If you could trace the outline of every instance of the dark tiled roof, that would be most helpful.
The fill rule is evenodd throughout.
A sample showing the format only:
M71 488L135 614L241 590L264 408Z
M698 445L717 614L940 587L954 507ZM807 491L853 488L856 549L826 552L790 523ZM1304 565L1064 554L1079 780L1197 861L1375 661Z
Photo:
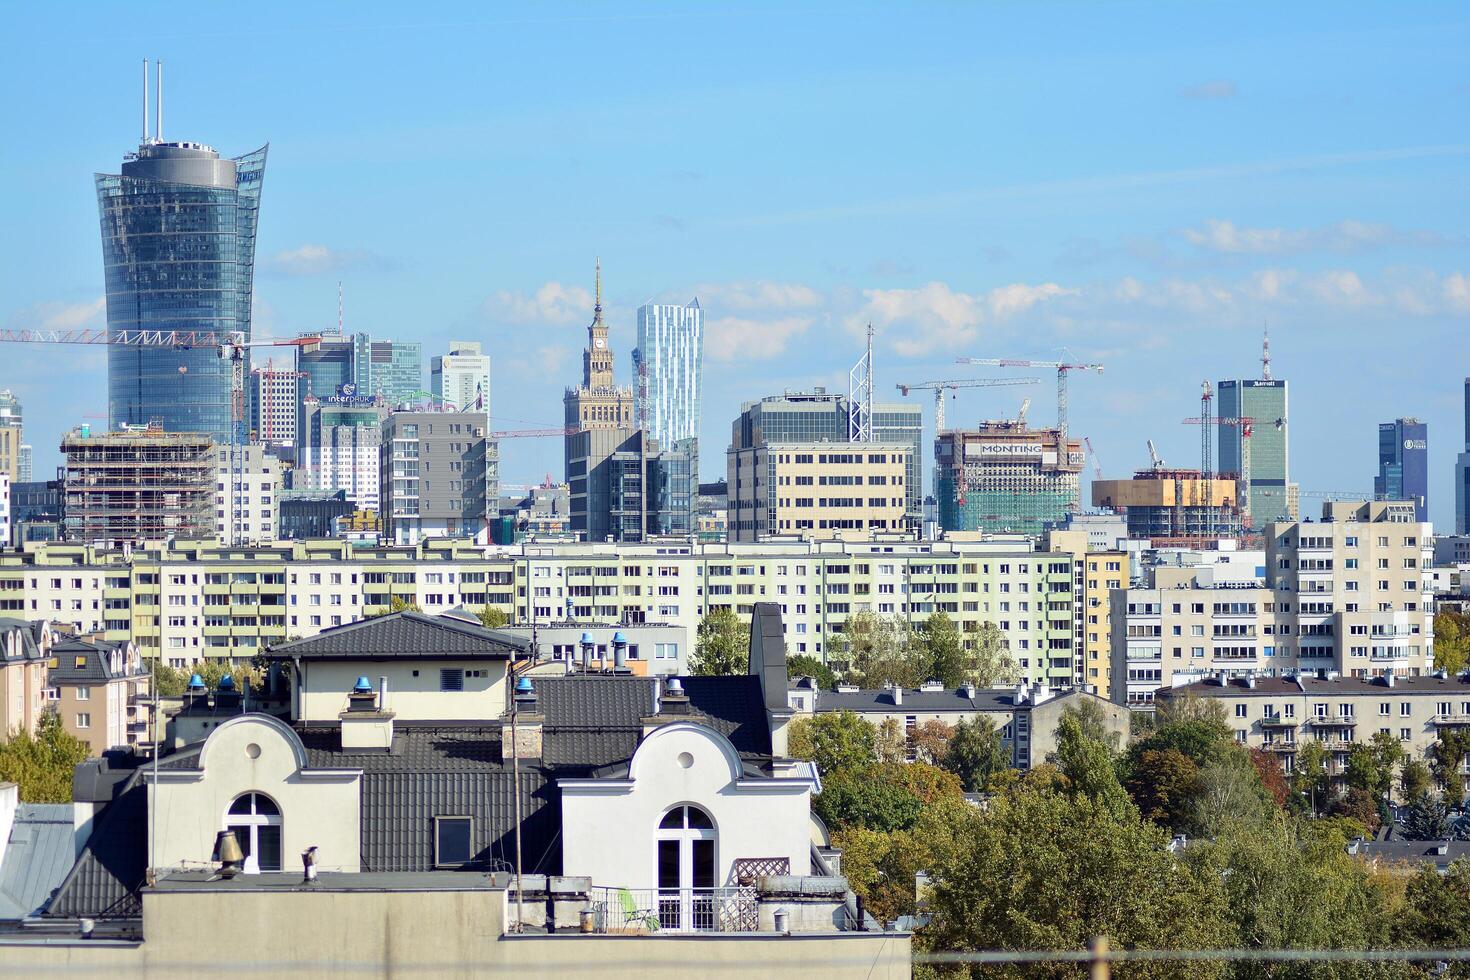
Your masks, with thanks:
M592 674L561 677L533 678L538 698L538 709L545 717L547 728L571 726L587 728L618 727L638 727L641 719L654 711L654 693L658 682L654 678Z
M856 712L902 712L906 710L925 712L995 712L1016 710L1014 689L977 689L972 698L960 690L930 691L903 690L900 704L894 705L891 692L883 690L863 690L855 692L836 692L828 690L818 690L816 698L817 712L848 710ZM1072 692L1064 692L1052 697L1063 697ZM1029 699L1021 708L1030 707Z
M1302 673L1293 677L1256 676L1252 687L1244 677L1230 677L1222 684L1215 680L1203 680L1180 686L1160 689L1159 697L1181 696L1186 693L1202 697L1299 694L1346 695L1433 694L1456 695L1470 694L1470 675L1443 677L1432 675L1415 677L1395 676L1391 688L1383 677L1365 678L1351 677L1321 678L1313 674Z
M772 749L760 678L753 676L729 677L684 677L681 681L693 710L705 716L709 724L728 738L736 749L743 754L770 754Z
M115 648L113 645L76 639L56 642L51 648L51 657L57 659L57 666L50 671L49 676L55 683L103 683L123 675L114 673L111 668L111 655ZM77 666L80 657L82 666Z
M529 652L529 640L449 616L432 616L414 612L398 612L331 628L313 637L280 644L270 648L265 656L278 659L327 659L474 658L507 659Z
M40 648L40 643L45 627L45 621L30 621L13 617L0 617L0 661L40 660L45 657ZM21 640L18 653L13 656L3 635L13 631L18 633Z
M20 804L0 866L0 919L21 919L37 911L49 898L71 868L74 860L74 836L72 807L68 804Z

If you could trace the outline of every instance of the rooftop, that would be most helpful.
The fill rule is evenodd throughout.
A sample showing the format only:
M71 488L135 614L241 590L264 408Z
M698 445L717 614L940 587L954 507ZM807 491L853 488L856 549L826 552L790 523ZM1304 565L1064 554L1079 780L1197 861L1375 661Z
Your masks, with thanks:
M370 618L328 629L313 637L275 645L267 649L265 656L272 659L325 659L356 660L360 659L463 658L508 659L530 653L529 641L521 636L491 629L458 615L434 615L405 611Z
M1205 679L1181 686L1160 689L1158 696L1168 698L1190 694L1201 697L1263 696L1291 694L1352 695L1416 694L1420 695L1470 693L1470 675L1446 676L1394 676L1391 687L1385 677L1364 678L1348 677L1323 678L1312 674L1299 674L1288 677L1276 676L1238 677Z

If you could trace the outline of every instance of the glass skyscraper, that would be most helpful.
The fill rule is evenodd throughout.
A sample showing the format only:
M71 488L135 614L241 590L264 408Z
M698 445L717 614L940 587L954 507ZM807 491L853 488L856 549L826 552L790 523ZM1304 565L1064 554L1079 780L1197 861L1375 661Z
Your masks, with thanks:
M124 159L120 174L98 174L95 179L99 207L109 333L126 330L199 330L250 334L253 269L259 205L268 146L236 159L221 158L212 148L193 142L163 142L149 139ZM228 441L232 426L230 366L215 347L175 348L114 345L109 347L109 414L112 427L158 421L168 431L208 433L218 441Z
M1296 490L1289 477L1288 390L1286 380L1254 379L1219 381L1216 415L1221 418L1252 417L1250 514L1254 528L1263 528L1272 521L1296 520ZM1222 424L1218 429L1218 471L1239 474L1242 468L1240 429Z
M1416 521L1428 521L1427 497L1428 493L1428 469L1427 424L1413 418L1401 418L1392 422L1379 424L1378 473L1374 481L1375 498L1382 500L1406 500L1414 503Z
M696 299L686 306L650 304L638 308L636 343L632 356L636 383L635 422L656 440L661 448L668 449L686 441L698 438L700 423L702 348L704 325L703 311Z

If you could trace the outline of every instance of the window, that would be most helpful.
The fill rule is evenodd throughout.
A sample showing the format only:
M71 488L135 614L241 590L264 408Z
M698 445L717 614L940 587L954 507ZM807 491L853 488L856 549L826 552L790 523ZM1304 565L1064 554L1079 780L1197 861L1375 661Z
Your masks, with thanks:
M458 692L464 690L464 670L457 668L446 668L440 670L440 692Z
M657 914L661 928L674 930L697 928L697 920L705 920L710 900L707 894L696 891L715 887L717 834L708 813L696 806L682 805L673 808L662 818L656 831Z
M75 699L79 701L87 701L90 697L90 686L77 686L75 689Z
M76 727L79 729L90 729L90 713L83 712L76 715Z
M1235 707L1235 717L1240 718L1244 718L1248 717L1248 706L1245 704L1237 704Z
M245 857L243 871L248 874L280 871L282 855L282 818L279 808L271 798L262 793L250 792L238 797L231 805L225 819L225 830L233 831Z
M467 816L440 816L435 818L435 866L440 867L461 866L470 863L473 858L473 827L472 818Z

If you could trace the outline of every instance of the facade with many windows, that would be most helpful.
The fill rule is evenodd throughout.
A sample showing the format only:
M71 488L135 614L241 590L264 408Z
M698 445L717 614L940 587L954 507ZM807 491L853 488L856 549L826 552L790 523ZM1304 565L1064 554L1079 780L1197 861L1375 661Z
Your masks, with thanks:
M1155 690L1222 673L1231 676L1280 676L1305 672L1367 678L1391 673L1411 677L1429 673L1433 664L1432 528L1414 520L1412 502L1327 503L1320 522L1278 522L1267 529L1265 577L1259 584L1203 586L1190 569L1158 567L1153 588L1112 591L1113 700L1150 710Z

